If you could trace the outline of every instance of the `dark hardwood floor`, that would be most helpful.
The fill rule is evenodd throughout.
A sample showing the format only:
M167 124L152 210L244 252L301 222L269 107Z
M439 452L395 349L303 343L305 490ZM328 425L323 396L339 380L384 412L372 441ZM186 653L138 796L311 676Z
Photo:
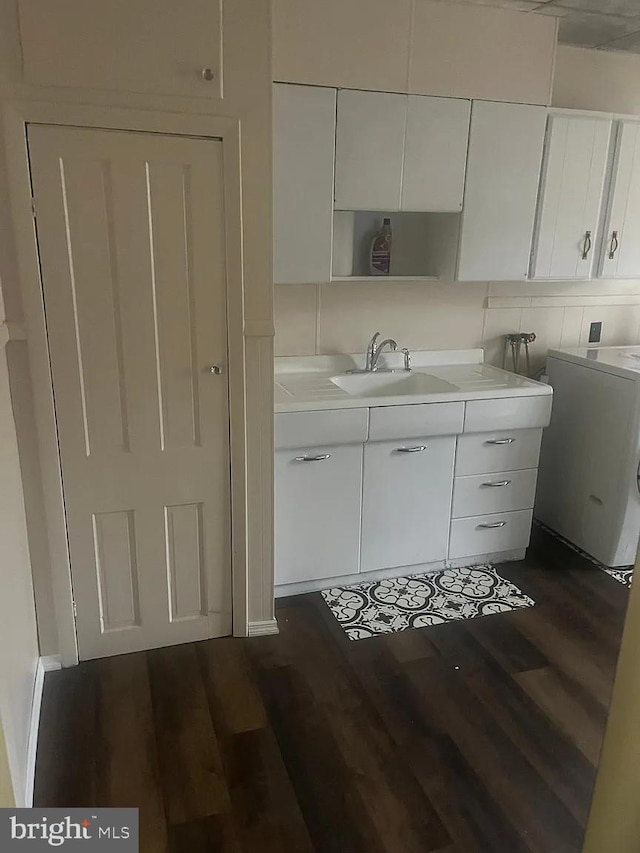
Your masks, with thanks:
M246 640L230 638L95 661L46 676L36 780L37 806L139 806L141 821L141 849L147 853L309 853L472 853L476 851L562 853L580 850L605 723L628 594L625 587L542 532L536 531L526 560L499 569L536 600L536 607L350 643L317 593L278 602L279 635Z

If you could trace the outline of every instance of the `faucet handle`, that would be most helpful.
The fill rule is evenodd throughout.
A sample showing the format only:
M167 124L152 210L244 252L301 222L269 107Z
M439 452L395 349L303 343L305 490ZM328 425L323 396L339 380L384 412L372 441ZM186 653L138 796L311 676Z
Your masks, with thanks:
M411 371L412 368L411 363L411 354L407 347L401 349L404 356L404 371Z

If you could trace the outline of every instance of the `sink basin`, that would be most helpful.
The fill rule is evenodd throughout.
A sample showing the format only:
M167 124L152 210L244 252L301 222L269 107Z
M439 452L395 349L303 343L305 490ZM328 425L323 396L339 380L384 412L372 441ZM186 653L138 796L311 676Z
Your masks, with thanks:
M347 374L332 377L331 381L350 395L359 396L377 396L420 395L457 390L457 386L429 374L420 372L382 372L378 373Z

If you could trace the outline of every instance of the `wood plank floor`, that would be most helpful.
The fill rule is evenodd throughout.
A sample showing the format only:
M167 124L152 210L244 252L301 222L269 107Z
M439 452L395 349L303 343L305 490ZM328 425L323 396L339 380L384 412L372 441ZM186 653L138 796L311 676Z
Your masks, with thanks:
M357 641L349 642L317 593L278 602L279 636L217 640L96 661L46 676L36 780L37 806L139 806L141 818L141 849L147 853L384 853L526 853L569 853L580 850L605 723L628 595L626 588L539 530L525 561L502 566L500 571L538 602L533 608Z

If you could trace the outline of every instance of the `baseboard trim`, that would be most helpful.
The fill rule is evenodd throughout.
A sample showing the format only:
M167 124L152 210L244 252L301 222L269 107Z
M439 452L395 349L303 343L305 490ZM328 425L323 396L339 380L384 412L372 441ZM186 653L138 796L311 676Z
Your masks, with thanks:
M248 637L264 636L267 635L279 634L279 630L277 620L274 618L269 620L248 622Z
M33 805L36 763L40 717L43 691L46 672L61 669L61 661L59 656L42 656L38 658L36 667L30 717L29 735L28 740L24 806L30 809Z

